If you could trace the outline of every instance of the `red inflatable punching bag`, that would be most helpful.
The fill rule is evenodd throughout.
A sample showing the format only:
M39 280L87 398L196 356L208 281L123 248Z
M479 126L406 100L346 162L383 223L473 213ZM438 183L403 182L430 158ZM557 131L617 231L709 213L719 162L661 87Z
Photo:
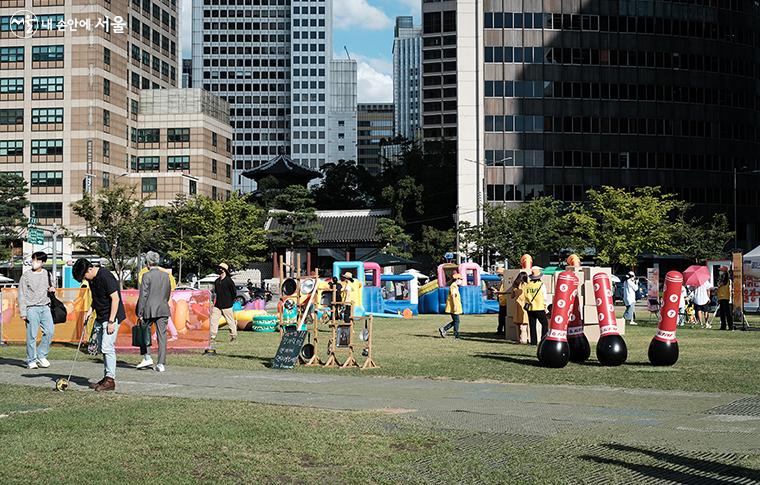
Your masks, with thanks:
M540 342L537 353L540 363L546 367L561 368L567 365L569 358L569 347L567 339L567 330L572 308L576 298L576 289L579 281L573 272L564 272L558 275L549 328L546 337Z
M679 356L679 349L676 337L676 330L683 280L682 274L672 270L666 274L662 306L659 317L658 330L650 344L648 354L650 363L656 366L669 366L676 363Z
M627 347L623 339L618 332L613 303L611 287L609 276L603 273L598 273L592 278L599 323L600 337L596 348L597 358L600 363L605 366L617 366L623 364L627 358Z
M578 294L580 285L579 281L575 291L575 298L573 303L568 326L568 340L570 355L570 361L577 363L584 362L589 358L591 350L590 345L584 331L584 321L581 314L580 301Z

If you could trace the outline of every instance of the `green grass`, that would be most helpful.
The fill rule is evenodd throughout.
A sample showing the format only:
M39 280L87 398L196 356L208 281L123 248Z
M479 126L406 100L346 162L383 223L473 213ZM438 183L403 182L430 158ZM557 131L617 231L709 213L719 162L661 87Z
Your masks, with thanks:
M631 483L631 470L656 477L675 455L660 455L661 450L640 447L611 461L603 457L611 452L610 444L594 437L561 435L543 440L534 440L508 435L463 433L422 428L406 417L370 412L329 411L226 401L211 401L78 392L57 393L46 390L5 385L0 388L0 436L4 436L0 465L4 484L27 483L339 483L592 483L607 479L608 483ZM757 454L731 459L728 477L749 477L760 468ZM671 479L692 480L706 464L728 459L714 456L700 462L689 459Z
M375 319L374 359L381 368L363 372L381 376L497 381L501 382L586 385L760 394L760 379L749 379L757 370L757 350L760 346L760 332L723 332L716 330L678 328L680 359L674 367L655 368L648 364L647 349L655 331L654 324L628 328L625 337L629 352L628 364L615 368L601 367L596 363L593 350L591 360L583 365L570 364L564 369L555 370L538 367L534 347L509 343L495 337L496 315L462 316L462 340L442 339L437 336L437 328L448 320L445 315L437 316L426 315L409 320ZM255 371L264 369L275 353L279 340L278 335L242 332L238 344L221 344L217 358L202 357L199 352L168 354L168 366L191 366L239 369ZM363 371L328 369L298 368L293 372L319 372L357 374ZM53 359L71 359L72 348L55 347L51 353ZM25 354L22 346L12 346L1 351L4 356L21 357ZM119 358L129 363L138 363L138 355L122 353ZM328 332L320 332L320 355L324 355ZM228 337L225 329L220 332L220 342Z

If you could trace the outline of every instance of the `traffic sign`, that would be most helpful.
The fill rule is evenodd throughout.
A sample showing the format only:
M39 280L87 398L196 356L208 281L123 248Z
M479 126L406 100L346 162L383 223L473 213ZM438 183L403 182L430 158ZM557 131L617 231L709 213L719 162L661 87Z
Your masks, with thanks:
M39 222L38 221L36 214L36 211L32 210L31 211L29 222L29 225L35 225Z
M35 244L40 245L44 244L44 232L39 229L30 227L28 230L27 241L31 244Z

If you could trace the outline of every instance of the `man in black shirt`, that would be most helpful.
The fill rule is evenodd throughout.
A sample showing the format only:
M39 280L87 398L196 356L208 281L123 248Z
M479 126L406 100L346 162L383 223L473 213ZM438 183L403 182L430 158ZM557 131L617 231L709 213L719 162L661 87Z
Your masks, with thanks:
M96 384L89 384L96 391L115 391L116 354L115 345L120 323L127 319L121 297L119 284L115 277L105 268L94 267L86 258L80 258L75 262L72 272L74 279L81 283L85 278L88 282L92 298L91 308L85 319L86 323L91 312L95 310L96 316L95 330L99 349L104 354L104 378Z
M229 266L225 263L221 263L216 270L219 276L214 283L214 289L216 297L214 306L210 315L210 325L209 346L206 353L214 353L216 338L220 319L223 315L231 334L230 341L233 344L237 338L237 326L232 309L233 304L237 293L237 289L230 275Z

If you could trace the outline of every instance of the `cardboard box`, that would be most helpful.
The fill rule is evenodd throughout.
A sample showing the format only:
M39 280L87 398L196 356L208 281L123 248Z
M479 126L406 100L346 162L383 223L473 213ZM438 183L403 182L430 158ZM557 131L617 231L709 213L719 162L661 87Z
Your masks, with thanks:
M591 281L587 281L583 283L582 290L582 294L584 301L588 302L593 305L595 305L595 300L593 283Z
M598 324L598 315L596 306L591 306L587 305L583 307L583 317L585 325L592 324Z
M584 327L584 333L591 344L598 342L600 336L600 332L598 324L594 324L588 325L587 323ZM618 332L622 335L625 335L625 322L621 319L617 319ZM593 355L593 348L592 353Z
M509 289L513 283L515 279L520 272L522 270L518 269L509 269L504 271L503 278L506 283L506 285Z
M554 290L554 275L544 275L540 278L546 288L547 292L548 293L552 293Z
M584 281L592 281L593 276L599 273L604 273L611 277L611 268L607 267L583 267Z

